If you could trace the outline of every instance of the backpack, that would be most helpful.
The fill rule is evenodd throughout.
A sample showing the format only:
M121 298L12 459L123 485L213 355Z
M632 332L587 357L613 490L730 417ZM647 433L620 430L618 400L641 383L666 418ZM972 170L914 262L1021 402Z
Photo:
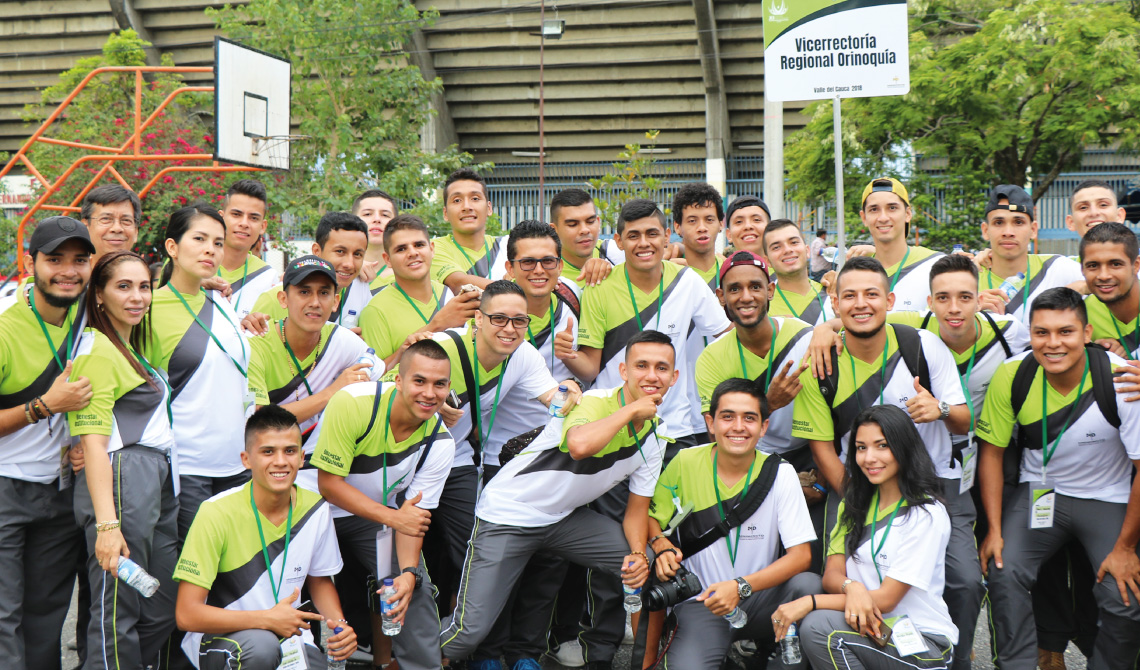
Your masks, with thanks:
M1004 335L1004 333L989 313L985 311L978 312L983 316L990 326L994 333L995 337L1002 347L1006 354L1007 359L1015 355ZM927 312L920 326L921 329L926 329L929 322L933 316L933 312Z

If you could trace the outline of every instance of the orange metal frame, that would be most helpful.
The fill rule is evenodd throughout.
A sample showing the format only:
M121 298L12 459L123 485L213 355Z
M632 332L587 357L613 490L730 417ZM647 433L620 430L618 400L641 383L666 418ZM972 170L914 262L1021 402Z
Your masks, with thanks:
M178 73L205 73L214 71L213 67L180 67L138 66L134 67L102 67L94 70L86 76L32 135L0 171L0 178L6 175L18 164L22 164L32 176L43 185L44 191L21 218L17 232L17 256L20 275L25 274L23 252L26 225L39 210L78 213L83 198L108 174L128 190L133 190L115 167L117 162L209 160L209 165L183 165L166 167L156 173L138 193L142 199L164 175L174 172L213 172L264 171L260 168L217 164L212 154L188 154L162 155L141 153L141 135L178 95L193 92L215 92L213 86L185 86L172 91L144 120L142 114L142 97L145 73L167 72ZM45 133L83 89L97 76L104 73L135 73L134 131L119 148L103 146L44 137ZM65 146L97 152L78 158L52 183L35 166L28 153L36 142ZM46 203L80 166L92 162L105 163L69 205L51 205Z

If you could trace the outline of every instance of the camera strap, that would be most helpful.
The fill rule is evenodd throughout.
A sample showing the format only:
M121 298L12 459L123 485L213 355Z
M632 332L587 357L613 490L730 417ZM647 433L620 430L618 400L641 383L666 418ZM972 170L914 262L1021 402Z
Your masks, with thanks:
M721 521L703 534L691 540L680 542L680 547L686 556L693 556L728 535L731 529L741 525L756 512L768 495L773 487L779 466L784 460L776 454L768 454L755 480L746 493L732 509L728 510ZM677 540L681 540L686 534L682 532Z

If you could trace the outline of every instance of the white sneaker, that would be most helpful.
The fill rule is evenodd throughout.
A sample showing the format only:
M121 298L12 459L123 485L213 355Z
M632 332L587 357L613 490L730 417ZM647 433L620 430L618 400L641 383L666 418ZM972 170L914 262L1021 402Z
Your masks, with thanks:
M553 653L546 654L563 666L577 668L585 665L584 657L580 643L576 639L561 643Z

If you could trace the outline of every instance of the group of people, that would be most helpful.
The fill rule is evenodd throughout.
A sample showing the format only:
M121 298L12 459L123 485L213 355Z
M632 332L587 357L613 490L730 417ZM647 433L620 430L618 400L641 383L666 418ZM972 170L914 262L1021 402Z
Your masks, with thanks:
M853 248L838 274L817 261L823 244L749 195L728 202L708 183L685 184L673 198L670 221L655 201L625 202L609 240L588 192L569 188L550 199L550 222L522 221L500 238L486 234L492 203L480 174L460 168L441 187L449 234L439 237L382 191L363 191L350 210L321 217L311 251L277 271L256 255L270 211L265 187L251 178L233 183L221 211L199 202L171 214L156 268L134 252L142 206L134 193L113 184L90 190L77 217L43 218L33 231L25 260L32 272L0 313L0 568L0 657L14 669L60 668L61 629L78 573L81 607L79 646L84 668L317 668L369 647L375 667L535 670L546 653L567 665L609 669L630 624L636 638L634 666L716 670L735 643L747 642L760 668L783 641L814 668L969 668L978 617L987 594L995 657L1006 670L1063 667L1063 648L1074 638L1096 668L1132 668L1140 649L1140 486L1134 484L1140 441L1140 249L1109 184L1086 181L1073 192L1067 224L1081 236L1078 258L1030 253L1038 228L1032 198L1016 185L994 187L980 229L991 247L974 257L907 244L913 211L905 185L892 178L873 179L862 192L859 214L874 243ZM136 569L159 581L149 598L132 587ZM716 252L722 230L732 250Z

